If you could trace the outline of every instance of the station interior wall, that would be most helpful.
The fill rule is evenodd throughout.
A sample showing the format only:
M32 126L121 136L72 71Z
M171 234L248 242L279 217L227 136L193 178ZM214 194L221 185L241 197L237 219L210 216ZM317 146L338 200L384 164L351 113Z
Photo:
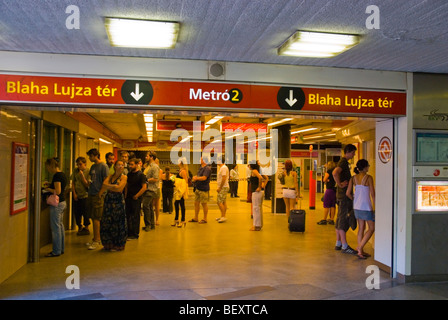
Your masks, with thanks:
M0 188L0 206L2 214L0 214L0 283L28 262L28 245L29 211L26 210L11 216L10 211L11 183L11 170L12 142L29 143L30 127L30 118L0 107L0 128L2 128L2 135L0 139L0 157L2 165L0 168L0 176L4 178Z
M412 74L393 72L381 72L365 70L267 65L236 63L226 63L226 75L222 80L229 81L301 84L310 86L373 89L399 90L407 92L407 117L398 118L398 135L401 143L397 145L397 183L398 183L396 204L397 214L395 227L397 231L395 267L399 273L405 275L410 274L411 218L412 196L410 184L412 175L410 171L412 164L410 145L412 140L412 122L410 118L413 106L412 91ZM207 73L208 61L184 61L169 59L147 59L112 57L87 57L72 55L55 55L0 52L0 68L3 72L22 73L28 74L44 71L51 74L81 74L94 77L98 76L177 79L192 79L208 81ZM0 283L28 262L28 239L23 236L28 234L29 226L29 212L22 212L12 217L6 211L0 217L0 262ZM18 131L9 137L2 137L0 144L0 155L5 165L0 172L6 181L10 181L11 145L12 141L28 143L30 131L29 127L30 117L1 108L0 127L9 127ZM84 127L68 128L79 133L78 155L84 153L92 146L97 146L91 141L83 138L93 134L83 134ZM4 208L9 208L9 185L0 189L0 205ZM99 145L100 153L104 154L112 147ZM64 128L73 123L65 116ZM64 119L53 119L56 124L61 125ZM6 112L16 117L13 121L6 116ZM38 112L40 118L45 120L46 114ZM25 66L22 61L33 61Z
M29 143L32 129L31 116L45 119L44 128L43 162L48 158L62 155L62 169L69 177L74 168L74 160L79 156L86 157L88 168L91 164L86 153L92 148L97 148L100 152L103 162L107 152L114 152L113 144L108 144L100 141L101 134L79 122L73 120L59 112L44 111L40 112L29 110L21 112L6 108L1 108L0 125L8 125L7 130L13 133L8 139L2 140L2 153L6 163L11 163L11 141ZM4 238L1 242L3 247L1 251L2 268L1 273L3 280L27 262L30 230L31 224L30 214L28 210L13 216L1 215L5 221L0 226L0 233ZM364 132L359 128L355 136L345 138L344 144L353 143L359 148L355 159L351 161L354 165L358 159L374 154L374 145L375 129L370 129ZM46 204L42 204L40 216L40 248L51 242L51 232L49 226L49 209ZM10 196L9 187L0 195L3 207L9 206ZM169 161L169 152L159 152L163 169ZM304 169L306 158L303 157L291 158L296 165ZM241 181L247 177L246 165L240 165L238 171ZM314 159L321 165L325 165L324 150L319 150L318 157ZM71 213L64 215L66 229L73 227L70 219ZM51 178L43 165L42 170L42 181L49 181ZM198 165L190 165L189 169L194 174L198 169ZM9 166L4 166L5 176L10 176ZM371 173L374 177L374 158L367 160L373 164ZM172 171L176 172L177 168L176 164L170 164ZM70 201L71 197L67 197L68 210L71 210ZM8 259L12 256L19 257L22 259ZM304 181L304 170L300 181ZM359 123L354 127L362 128ZM28 207L31 208L33 204L31 202ZM301 189L305 187L302 182ZM21 137L17 136L20 131Z

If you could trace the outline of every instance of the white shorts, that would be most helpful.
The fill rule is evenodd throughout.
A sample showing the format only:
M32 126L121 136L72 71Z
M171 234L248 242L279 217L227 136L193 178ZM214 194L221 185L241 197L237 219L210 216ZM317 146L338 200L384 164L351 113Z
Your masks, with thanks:
M291 189L284 189L282 190L283 192L283 198L295 199L296 197L296 191Z

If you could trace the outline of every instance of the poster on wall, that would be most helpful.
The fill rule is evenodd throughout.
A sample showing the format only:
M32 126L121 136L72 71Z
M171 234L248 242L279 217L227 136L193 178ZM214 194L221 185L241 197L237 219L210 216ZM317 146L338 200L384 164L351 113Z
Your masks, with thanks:
M11 197L10 214L13 215L23 211L28 208L28 174L29 152L29 145L20 143L12 142L12 159L11 182Z

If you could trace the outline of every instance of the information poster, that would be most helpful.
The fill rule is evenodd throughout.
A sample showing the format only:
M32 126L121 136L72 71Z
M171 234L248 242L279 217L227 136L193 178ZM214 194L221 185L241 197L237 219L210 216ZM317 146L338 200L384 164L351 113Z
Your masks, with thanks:
M12 142L12 159L11 182L11 199L10 214L13 215L23 211L28 208L28 174L29 152L29 145L20 143Z

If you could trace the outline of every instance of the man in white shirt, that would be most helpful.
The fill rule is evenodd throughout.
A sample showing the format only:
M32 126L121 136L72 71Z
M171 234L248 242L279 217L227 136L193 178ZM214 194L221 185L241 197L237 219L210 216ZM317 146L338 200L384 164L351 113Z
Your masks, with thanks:
M221 217L216 219L220 223L227 221L226 214L227 206L226 201L226 197L229 190L229 170L227 166L223 164L218 164L217 185L217 203L220 209L221 213Z

